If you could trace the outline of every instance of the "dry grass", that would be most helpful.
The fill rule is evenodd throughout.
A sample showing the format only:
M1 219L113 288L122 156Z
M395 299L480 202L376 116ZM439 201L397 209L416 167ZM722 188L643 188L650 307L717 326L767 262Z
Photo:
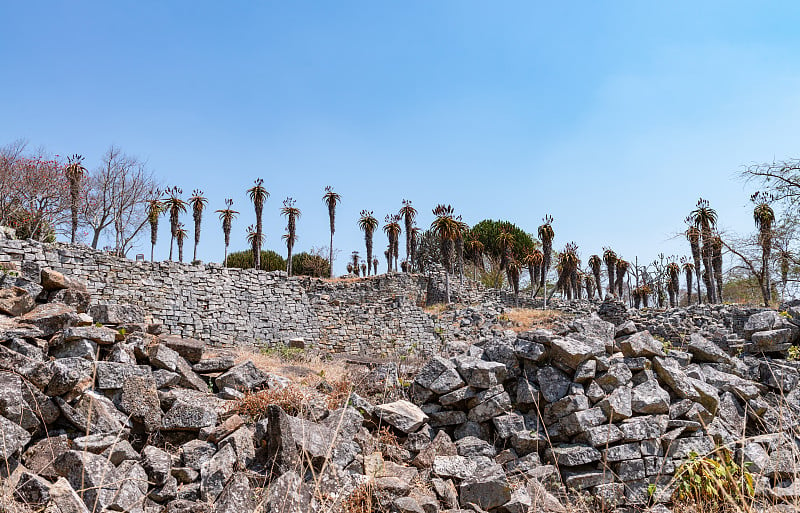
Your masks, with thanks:
M422 308L424 312L430 315L436 315L440 314L448 309L448 305L443 303L434 303L436 304L427 305Z
M506 320L512 324L508 327L517 332L538 328L552 329L556 327L556 322L564 317L564 313L553 310L544 310L525 308L513 308L506 311L501 318Z
M322 358L318 355L306 351L302 356L288 361L277 353L264 353L242 348L235 350L234 355L237 364L247 360L252 361L257 368L265 372L278 375L287 378L294 384L313 387L322 382L336 383L346 379L353 379L353 368L342 360Z
M259 392L248 394L234 403L232 410L239 414L245 415L256 420L266 417L269 405L275 404L279 406L289 415L296 415L302 411L305 401L307 397L304 391L295 385L290 385L283 388L273 388L259 391Z

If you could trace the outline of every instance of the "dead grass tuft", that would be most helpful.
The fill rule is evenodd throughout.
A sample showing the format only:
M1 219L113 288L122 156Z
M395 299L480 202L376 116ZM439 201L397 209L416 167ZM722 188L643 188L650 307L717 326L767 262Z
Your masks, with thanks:
M271 404L278 404L288 415L297 415L303 410L304 404L307 397L305 392L295 385L291 384L283 388L268 389L246 395L242 398L237 400L233 405L232 410L239 414L244 415L256 420L266 417L268 408Z
M370 481L357 486L342 502L341 509L342 513L373 513L373 502L374 484Z
M556 322L564 317L564 313L554 310L544 310L525 308L513 308L506 311L503 318L512 324L509 328L517 332L538 328L553 329L556 327Z

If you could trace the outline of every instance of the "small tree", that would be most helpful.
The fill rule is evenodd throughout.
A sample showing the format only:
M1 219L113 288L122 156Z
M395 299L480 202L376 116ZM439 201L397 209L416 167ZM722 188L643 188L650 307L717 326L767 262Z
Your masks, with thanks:
M230 198L225 200L226 209L216 210L222 223L222 228L224 236L224 245L225 243L223 265L227 267L228 249L230 242L230 237L232 225L232 222L239 213L231 208L234 201Z
M177 234L180 222L179 219L181 213L185 213L187 210L187 203L179 197L182 191L179 187L175 186L166 191L167 196L163 201L170 215L171 241L170 245L169 260L172 260L173 252L173 244Z
M334 192L331 186L327 186L325 189L325 193L323 196L323 200L327 206L329 215L330 235L329 260L330 274L330 278L334 278L333 261L334 255L333 240L335 229L335 224L336 208L337 204L341 202L341 197L338 193Z
M297 238L296 233L296 220L301 214L300 210L294 206L296 201L289 197L284 200L281 212L283 215L287 217L287 224L286 233L283 237L286 242L288 254L287 261L287 272L290 277L292 274L292 256L293 248Z
M258 234L251 239L256 242L257 246L253 249L254 259L254 264L256 268L260 268L260 261L261 249L264 240L262 218L264 202L269 198L269 193L263 185L263 179L259 178L254 181L254 186L247 191L251 200L253 203L256 216L256 220L255 233Z
M202 216L209 200L203 196L203 191L196 189L192 191L192 195L189 200L189 204L192 209L194 225L194 240L193 261L197 261L197 249L200 239Z
M81 188L81 182L86 172L86 168L82 166L83 156L76 154L68 158L68 163L65 169L65 174L69 182L70 192L71 228L70 243L75 244L79 218L79 207Z
M164 205L158 197L159 193L156 190L156 197L147 201L147 218L150 225L151 257L151 262L154 262L154 249L157 242L159 218L164 211Z
M178 248L179 262L183 263L183 254L184 242L188 235L184 227L183 223L179 223L176 232L176 236L177 244Z

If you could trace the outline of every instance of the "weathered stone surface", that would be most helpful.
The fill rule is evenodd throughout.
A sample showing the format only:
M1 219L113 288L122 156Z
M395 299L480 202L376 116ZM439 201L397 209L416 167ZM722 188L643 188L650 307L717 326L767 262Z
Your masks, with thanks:
M731 361L731 357L715 344L697 333L691 333L687 348L693 356L695 362L725 363Z
M66 477L73 489L78 490L83 490L83 500L87 508L92 511L101 510L111 504L118 488L118 483L115 467L102 456L86 452L71 450L60 455L53 463L53 467L61 477Z
M382 421L396 428L405 433L410 433L415 431L428 421L428 416L418 407L412 403L404 400L400 400L394 402L375 406L373 413Z
M99 390L121 389L128 377L133 376L148 377L152 375L151 369L147 366L141 366L124 363L105 361L98 361L96 364L96 385Z
M42 287L48 291L69 288L69 280L61 273L52 269L46 268L41 270L40 279Z
M63 358L49 362L49 372L53 374L44 392L49 396L57 396L69 393L78 394L85 390L92 385L94 372L94 363L83 358Z
M592 343L571 338L556 338L551 343L550 350L552 361L573 370L577 369L578 365L596 355L605 353L605 346L601 344Z
M60 476L57 481L50 487L49 492L51 503L55 510L61 513L89 513L90 511L66 479Z
M631 388L627 387L620 387L611 392L607 397L598 403L598 407L602 409L606 416L614 421L619 421L633 416L632 405L632 397Z
M632 390L631 405L633 412L641 414L661 414L669 412L670 398L669 393L661 387L656 379L651 375L649 379L636 386Z
M555 402L567 395L571 382L568 376L559 370L553 367L543 367L538 371L537 376L540 391L543 398L550 403Z
M249 481L246 474L238 471L228 482L223 490L218 497L215 503L215 513L245 513L254 511L256 505L254 500Z
M39 329L44 337L48 337L58 332L67 327L77 324L79 321L79 317L73 308L62 304L54 303L47 304L39 304L32 310L18 318L19 322L33 326Z
M686 399L699 400L700 396L691 382L688 376L681 370L676 362L672 359L655 357L653 360L653 365L658 377L680 397Z
M116 471L119 478L119 487L108 509L120 511L134 511L144 505L145 500L148 488L148 477L146 471L136 461L126 460L121 463Z
M15 316L23 315L31 311L35 305L34 298L24 289L14 286L15 287L0 289L0 312L8 315Z
M8 419L0 415L0 459L7 460L20 451L26 446L31 439L31 435L24 429L17 424Z
M546 456L551 460L560 465L571 467L582 465L598 461L602 458L602 454L595 448L582 445L563 445L546 449Z
M506 376L506 366L498 362L492 362L469 356L461 356L456 359L456 365L459 373L467 384L472 387L483 389L489 388L503 382Z
M270 483L267 490L267 500L273 509L285 513L312 513L318 510L318 504L316 500L313 496L312 489L304 483L300 476L295 471L287 471L278 478Z
M475 474L465 479L461 484L459 488L461 505L465 507L469 505L474 504L486 510L496 508L505 504L511 499L511 488L505 474L499 465L495 465L479 469Z
M459 480L465 479L475 474L478 465L476 459L472 459L457 455L455 456L438 456L433 459L432 472L436 475L445 479L452 478Z
M227 445L219 450L213 457L201 464L201 497L205 500L215 500L223 490L226 483L234 473L234 466L237 462L235 451L231 445Z
M145 321L145 314L144 310L141 306L129 304L115 303L117 304L92 305L88 312L96 322L103 324L113 324L117 325L132 324L143 324Z
M235 364L234 358L231 356L220 356L218 357L201 359L192 366L193 371L201 374L205 373L224 372L232 368Z
M127 378L123 384L120 402L120 409L131 416L135 420L142 423L146 432L150 433L160 429L162 422L162 412L155 381L152 376L140 376L132 375Z
M249 360L233 367L220 376L215 379L215 383L218 389L228 387L242 391L250 391L255 389L267 381L269 376L265 373L256 368L252 362Z
M63 341L69 341L83 339L90 340L101 345L111 345L115 343L116 339L119 335L117 331L107 327L87 326L73 326L64 330L63 335Z
M201 361L205 347L205 343L199 340L191 338L186 338L170 335L159 338L161 343L173 350L189 362L196 364Z
M620 347L625 357L638 357L642 356L647 357L664 356L663 345L652 336L649 331L643 331L634 334L620 341Z
M786 349L794 342L797 337L797 333L796 329L788 328L781 328L783 329L770 330L758 332L751 335L751 340L756 351L769 352L773 352L782 351Z

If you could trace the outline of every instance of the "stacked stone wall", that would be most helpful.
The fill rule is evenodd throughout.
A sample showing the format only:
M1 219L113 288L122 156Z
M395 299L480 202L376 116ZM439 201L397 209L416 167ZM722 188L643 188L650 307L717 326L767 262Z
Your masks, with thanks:
M202 339L219 346L245 345L268 346L288 343L290 339L301 337L309 345L330 351L372 356L380 356L411 352L432 353L440 350L441 340L433 321L422 308L427 302L428 278L419 275L391 274L364 279L333 282L305 277L288 277L286 273L226 268L218 264L194 265L171 262L136 262L81 246L36 243L32 241L2 240L0 244L0 262L10 262L28 277L37 278L40 269L49 268L84 279L97 304L128 303L142 306L150 315L149 322L161 322L172 334Z

